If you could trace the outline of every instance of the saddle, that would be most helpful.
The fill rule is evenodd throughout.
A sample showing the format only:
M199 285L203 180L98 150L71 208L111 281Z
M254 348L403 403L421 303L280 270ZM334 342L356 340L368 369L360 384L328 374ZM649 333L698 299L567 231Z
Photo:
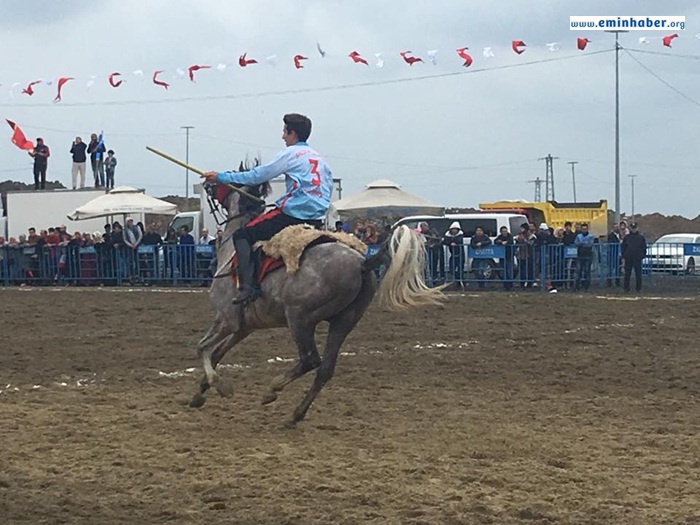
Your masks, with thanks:
M262 283L263 279L270 273L286 265L282 259L263 253L261 249L256 249L253 254L256 268L255 277L258 284ZM237 273L238 262L236 253L232 257L230 266L231 268L231 277L237 285L238 280Z
M256 263L256 270L255 275L258 284L262 283L263 279L272 272L282 267L287 267L287 273L293 273L297 271L300 265L303 255L307 249L320 244L338 242L354 249L363 256L366 251L366 245L354 236L343 232L335 232L318 230L307 224L300 224L286 227L267 241L260 241L254 245L254 256ZM237 257L235 253L231 259L232 278L237 282Z

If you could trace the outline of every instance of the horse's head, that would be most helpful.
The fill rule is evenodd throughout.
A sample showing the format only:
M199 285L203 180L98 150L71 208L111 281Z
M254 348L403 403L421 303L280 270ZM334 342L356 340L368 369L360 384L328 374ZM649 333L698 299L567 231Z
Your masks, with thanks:
M216 199L227 211L229 217L245 215L256 215L264 210L265 205L264 200L271 191L271 187L269 183L264 183L259 185L249 186L230 184L209 184L207 188L208 193ZM246 171L261 164L258 158L254 158L253 161L246 160L241 162L237 171ZM235 187L242 191L236 191Z

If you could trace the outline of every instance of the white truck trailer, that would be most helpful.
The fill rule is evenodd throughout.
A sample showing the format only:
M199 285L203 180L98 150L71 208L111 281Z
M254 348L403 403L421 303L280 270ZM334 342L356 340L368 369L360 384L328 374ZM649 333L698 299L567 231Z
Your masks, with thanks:
M3 212L0 221L0 234L6 238L13 237L17 238L22 234L26 235L30 227L36 228L37 233L41 230L66 224L68 232L78 231L85 232L103 231L106 218L91 219L77 222L70 221L67 216L77 208L95 198L104 195L104 190L77 190L57 189L38 191L12 191L6 193L6 208Z

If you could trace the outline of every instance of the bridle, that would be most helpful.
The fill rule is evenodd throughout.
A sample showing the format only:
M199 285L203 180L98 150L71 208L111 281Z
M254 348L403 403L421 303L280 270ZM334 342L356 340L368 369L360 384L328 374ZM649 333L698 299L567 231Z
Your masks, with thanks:
M264 204L265 200L258 196L252 194L234 185L230 184L216 185L218 184L205 182L203 185L207 195L207 201L211 212L215 219L217 226L224 227L233 220L252 214L250 210L242 211L234 215L229 216L222 211L222 205L225 198L224 196L217 195L217 186L226 188L230 191L226 192L226 196L232 191L237 191L240 195L260 204Z
M234 220L244 217L255 217L257 213L250 209L245 209L234 215L229 216L224 214L222 210L223 203L232 190L237 192L243 197L245 197L259 204L265 204L265 199L245 191L238 187L230 184L218 185L214 183L205 182L203 185L207 195L207 200L211 212L215 219L217 226L224 227ZM217 194L217 187L226 188L229 190L225 195ZM232 239L233 233L222 239L220 244L224 244Z

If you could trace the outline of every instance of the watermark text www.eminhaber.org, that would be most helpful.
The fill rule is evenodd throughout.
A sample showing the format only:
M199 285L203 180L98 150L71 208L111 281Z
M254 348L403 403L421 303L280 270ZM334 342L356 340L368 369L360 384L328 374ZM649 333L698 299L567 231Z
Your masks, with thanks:
M630 31L637 30L685 30L685 16L570 16L570 30L626 30Z

